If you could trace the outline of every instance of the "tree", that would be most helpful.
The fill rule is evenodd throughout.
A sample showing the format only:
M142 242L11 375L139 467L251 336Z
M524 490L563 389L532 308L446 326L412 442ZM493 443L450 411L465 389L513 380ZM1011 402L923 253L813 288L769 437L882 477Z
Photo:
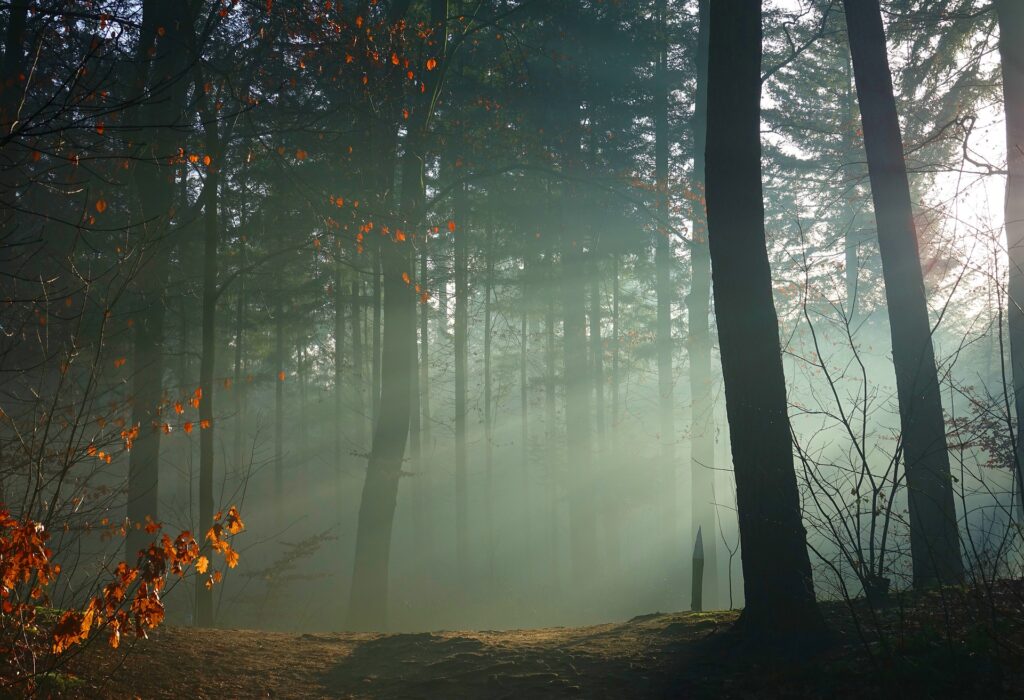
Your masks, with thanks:
M999 47L1002 78L1006 136L1007 170L1008 174L1005 201L1006 250L1009 259L1008 320L1011 367L1017 423L1015 464L1018 495L1024 508L1024 440L1020 428L1024 414L1024 50L1019 39L1024 35L1024 4L1010 0L997 0L995 5L999 26Z
M777 318L772 295L771 272L766 248L761 178L760 112L761 78L761 0L710 3L706 174L707 218L713 289L737 493L737 503L746 602L738 626L750 633L800 634L821 632L823 623L816 604L795 475Z
M958 583L964 577L939 384L904 153L887 55L884 29L878 0L844 0L855 82L860 107L891 332L899 405L909 510L914 586Z

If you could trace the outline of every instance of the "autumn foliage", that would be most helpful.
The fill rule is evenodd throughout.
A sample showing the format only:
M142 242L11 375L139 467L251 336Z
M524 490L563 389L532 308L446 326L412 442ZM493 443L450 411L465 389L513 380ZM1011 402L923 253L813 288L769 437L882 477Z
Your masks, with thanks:
M27 518L19 519L0 509L0 643L5 661L0 668L0 687L23 681L31 684L33 674L48 666L45 661L55 662L71 648L87 641L95 634L104 633L110 647L117 648L126 633L142 639L164 620L165 612L161 598L170 577L184 578L192 568L197 576L204 576L208 588L222 580L222 571L211 569L208 557L201 553L200 545L189 531L182 531L175 538L161 532L161 523L148 521L144 529L156 538L146 549L139 551L135 566L120 561L110 572L110 579L83 606L64 610L49 628L45 622L50 616L43 614L49 601L47 590L60 574L60 565L53 562L53 552L47 545L49 534L42 524ZM230 539L245 528L236 506L225 513L218 513L205 538L211 550L223 556L229 569L237 565L239 556Z

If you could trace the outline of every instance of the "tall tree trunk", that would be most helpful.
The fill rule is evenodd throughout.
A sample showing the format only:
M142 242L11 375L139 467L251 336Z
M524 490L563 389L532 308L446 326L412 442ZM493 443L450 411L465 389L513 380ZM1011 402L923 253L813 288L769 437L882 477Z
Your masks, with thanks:
M412 391L416 349L416 296L404 280L412 271L412 258L397 232L393 236L382 240L383 306L384 323L382 341L380 403L359 511L348 626L355 629L383 628L387 625L390 545L399 485L412 412ZM399 225L409 232L419 225L425 197L423 177L429 123L445 69L440 70L428 72L421 97L413 107L403 155ZM443 60L447 56L447 0L430 0L431 25L435 32L435 40L430 49ZM401 15L392 14L391 23L399 22ZM397 85L401 85L401 74L396 71Z
M174 127L182 119L187 83L184 78L187 56L188 35L191 31L186 3L168 3L146 0L143 4L143 18L136 53L140 94L160 94L162 99L143 102L137 111L144 145L135 162L134 179L140 205L142 225L140 252L145 261L137 271L134 285L142 311L134 318L134 372L132 376L132 424L140 429L129 458L126 517L133 523L142 523L147 516L158 519L161 404L163 400L165 297L169 273L169 254L166 236L170 208L174 197L174 165L168 163L169 156L176 152L179 135ZM150 535L143 530L131 527L126 538L126 559L135 562L138 552L147 546Z
M279 529L283 526L284 495L283 454L284 426L284 385L285 381L284 320L281 299L283 291L279 289L276 297L274 309L275 329L275 350L274 355L275 371L273 379L275 387L274 422L274 489L273 494L275 526Z
M492 299L494 283L493 232L489 223L486 235L485 309L484 342L484 429L485 451L485 500L486 557L487 567L486 578L488 587L493 586L494 568L494 528L493 509L495 503L493 489L493 417L492 406L493 398L492 375Z
M556 587L560 579L560 571L558 551L558 498L561 485L556 466L558 459L556 444L557 435L556 428L556 390L555 309L554 294L548 294L544 322L545 345L544 349L545 365L544 386L545 394L544 411L546 451L546 477L548 546L549 565L547 569L552 583ZM557 285L553 246L549 242L545 263L548 285Z
M239 476L243 476L245 414L243 366L244 360L243 348L246 296L245 273L241 272L238 277L238 292L236 300L235 317L235 337L233 383L233 396L235 419L235 424L233 454L233 466ZM240 245L239 265L243 270L246 265L246 247L244 237Z
M581 219L574 207L580 196L574 181L564 183L559 211L561 217L560 238L563 327L563 363L565 383L565 417L567 460L570 470L569 513L570 563L574 585L583 585L593 573L596 562L596 545L593 495L592 452L592 433L590 396L592 385L587 361L586 302L587 259L584 253L583 230L577 224ZM581 169L579 141L580 131L580 103L574 98L568 101L564 115L565 142L568 146L563 154L566 173Z
M362 347L363 329L360 319L360 315L363 299L360 289L361 285L358 277L351 283L350 318L350 324L352 336L352 384L354 419L356 430L353 439L359 453L366 449L366 430L367 418L365 413L364 360Z
M843 0L863 128L890 323L899 402L909 510L914 587L958 583L963 577L958 527L945 435L944 421L924 285L901 136L888 61L883 24L878 0Z
M604 350L601 330L602 316L602 308L600 286L600 266L596 260L591 261L589 325L590 329L590 351L592 378L595 406L594 414L598 448L603 448L606 426L604 392L605 375L604 366Z
M335 265L334 293L334 398L335 412L332 429L334 436L334 488L335 492L334 507L340 509L342 501L343 445L342 417L344 406L343 394L345 331L345 287L340 258ZM340 250L336 253L340 255Z
M208 170L203 188L204 198L204 240L202 314L202 347L200 373L200 388L202 393L199 406L200 430L199 525L199 533L205 533L213 524L214 506L213 489L214 443L213 381L216 345L217 262L219 229L219 214L218 210L220 174L222 151L216 119L207 122L207 148L213 159L213 164ZM206 586L204 577L196 577L196 625L206 627L213 625L213 604L212 589ZM209 543L203 538L203 555L210 557Z
M738 625L750 633L795 634L818 632L824 626L815 599L795 474L777 318L772 295L771 273L765 239L761 177L760 115L761 77L761 0L710 3L706 186L712 279L735 474L746 604Z
M657 303L656 328L656 345L659 403L660 484L657 491L665 500L662 504L667 541L675 545L677 532L677 467L675 458L674 389L672 358L673 347L671 317L671 309L675 294L671 277L672 257L669 238L669 172L667 59L668 47L666 33L665 0L658 0L659 46L655 77L655 165L657 214L659 223L655 238L655 283ZM675 588L673 579L669 588Z
M431 451L431 425L429 349L430 304L420 303L419 347L420 351L418 383L416 394L418 401L419 417L420 466L417 471L416 492L419 502L420 518L416 528L417 550L425 563L429 563L432 558L432 527L431 506L429 499L431 482L428 461ZM419 283L425 292L429 291L428 256L425 243L420 256L420 266Z
M382 260L382 251L378 250L374 260L374 272L372 285L372 328L371 389L371 424L375 426L379 418L381 385L382 319L382 277L383 273ZM378 241L378 246L383 245Z
M694 537L700 529L704 534L703 603L707 610L716 606L718 588L717 542L718 536L714 484L715 467L714 452L715 425L713 417L711 373L711 352L712 346L709 324L711 285L711 263L708 246L706 216L704 204L705 153L707 122L708 28L708 0L700 0L696 74L697 80L693 121L694 165L691 181L691 290L687 298L689 331L688 350L690 368L691 422L690 460L692 480L691 491L691 533Z
M1024 423L1024 48L1021 44L1021 38L1024 34L1024 4L1013 0L996 0L1000 37L999 43L1003 85L1008 175L1005 203L1006 244L1009 258L1008 321L1012 375L1017 422L1016 469L1018 498L1024 513L1024 437L1020 428Z
M464 186L460 186L455 195L455 218L458 228L454 234L454 261L455 303L454 314L455 454L455 497L456 559L461 580L465 581L468 574L469 542L467 465L467 385L468 361L468 239L464 214Z

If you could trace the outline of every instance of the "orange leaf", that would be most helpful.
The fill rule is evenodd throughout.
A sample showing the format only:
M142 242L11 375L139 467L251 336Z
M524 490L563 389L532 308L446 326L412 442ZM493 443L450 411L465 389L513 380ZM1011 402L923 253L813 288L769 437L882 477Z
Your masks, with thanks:
M429 58L426 62L426 67L428 71L434 70L437 66L437 60L434 58Z
M192 432L193 428L193 423L191 422L186 422L183 426L183 430L184 430L186 434L190 434Z
M95 208L97 212L102 214L107 208L107 204L103 198L99 198L95 203Z
M449 220L447 223L447 227L449 232L454 232L456 229L456 224L454 220Z
M279 381L285 381L286 377L286 373L283 370L278 373L278 377Z
M200 556L195 563L195 567L198 573L202 574L206 573L209 563L209 559L205 556Z
M308 154L304 149L298 148L295 153L295 157L299 160L305 160Z
M407 272L403 272L402 274L402 278L405 284L408 285L410 284L411 280L410 276Z

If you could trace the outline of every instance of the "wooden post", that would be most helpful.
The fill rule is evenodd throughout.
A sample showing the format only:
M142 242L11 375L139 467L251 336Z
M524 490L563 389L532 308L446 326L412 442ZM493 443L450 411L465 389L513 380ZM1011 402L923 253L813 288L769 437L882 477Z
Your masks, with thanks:
M702 528L698 527L692 559L692 574L691 607L691 611L702 611L702 593L704 562L704 556L702 536Z

